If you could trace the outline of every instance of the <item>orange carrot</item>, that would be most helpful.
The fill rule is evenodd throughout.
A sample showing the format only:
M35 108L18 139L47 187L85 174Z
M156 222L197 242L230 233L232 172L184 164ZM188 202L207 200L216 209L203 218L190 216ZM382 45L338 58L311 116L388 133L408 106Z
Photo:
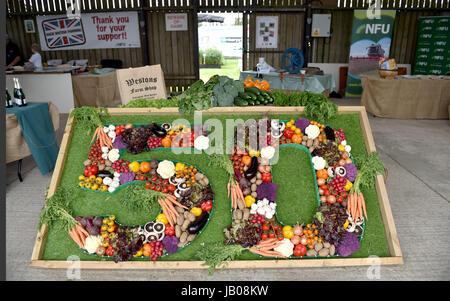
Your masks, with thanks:
M99 130L101 127L97 127L92 138L91 143L92 143L97 135Z
M173 205L168 199L164 199L163 202L165 202L166 205L169 210L177 217L179 215L178 210L177 212Z
M238 183L236 186L236 189L239 197L239 199L244 200L245 198L244 199L243 193Z
M227 194L229 198L230 196L230 180L227 185Z
M178 206L185 209L189 209L188 208L177 201L176 200L174 196L169 195L168 198L169 201Z
M90 236L90 235L84 228L79 221L78 225L79 231L83 233L86 237Z
M71 237L79 247L84 249L84 245L83 245L81 240L78 234L76 233L75 228L72 228L69 232L69 234Z
M366 219L368 219L367 217L366 206L364 197L362 193L360 191L360 197L362 201L362 206L364 214Z

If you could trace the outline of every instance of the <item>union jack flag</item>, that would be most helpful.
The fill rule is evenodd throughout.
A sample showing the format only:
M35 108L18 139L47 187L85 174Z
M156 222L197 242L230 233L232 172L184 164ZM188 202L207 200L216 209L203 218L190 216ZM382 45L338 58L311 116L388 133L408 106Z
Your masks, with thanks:
M85 44L86 40L83 27L82 20L76 18L72 19L66 18L60 18L43 21L42 24L43 30L48 48L55 48L68 47L72 46Z

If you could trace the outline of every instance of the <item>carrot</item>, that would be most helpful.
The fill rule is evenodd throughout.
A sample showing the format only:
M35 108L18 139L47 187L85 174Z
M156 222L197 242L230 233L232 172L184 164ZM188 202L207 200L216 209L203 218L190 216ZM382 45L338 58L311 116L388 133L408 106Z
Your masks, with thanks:
M356 197L355 193L352 193L352 211L351 215L354 220L356 219Z
M227 185L227 194L229 198L230 196L230 180Z
M81 232L87 237L91 235L84 229L84 228L79 221L78 225L80 233Z
M176 201L174 196L173 198L175 199L171 199L169 195L168 199L169 201L178 206L185 209L189 209L188 208L177 201Z
M362 206L365 217L367 220L367 215L365 201L363 194L360 192L360 196L362 201Z
M97 127L92 138L91 143L92 143L97 135L98 131L99 131L100 127Z
M69 234L71 237L79 247L84 249L84 245L83 245L81 240L78 234L76 233L75 228L72 228L69 232Z
M162 200L158 200L158 202L160 205L162 209L164 214L167 218L170 224L173 225L173 222L172 217L166 206L166 205Z
M164 199L163 202L165 202L166 205L169 210L177 217L179 214L173 206L171 202L167 199Z
M243 195L243 193L239 185L240 184L235 185L238 187L236 188L240 199L243 200L245 199Z
M254 248L250 248L249 251L255 254L263 256L270 257L271 255L266 252L268 251L260 251Z
M236 198L235 194L235 190L234 185L231 189L231 199L232 203L231 204L233 209L235 209L235 196Z

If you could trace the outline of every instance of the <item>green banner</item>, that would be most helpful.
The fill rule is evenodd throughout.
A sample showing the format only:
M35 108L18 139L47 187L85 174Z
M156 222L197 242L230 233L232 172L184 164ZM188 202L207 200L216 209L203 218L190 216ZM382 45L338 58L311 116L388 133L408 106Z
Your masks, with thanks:
M378 15L373 18L369 18L367 10L355 10L354 15L350 50L349 67L347 79L346 96L351 97L356 97L361 96L362 92L361 82L359 74L378 69L379 60L382 58L389 58L389 54L396 10L381 10Z
M417 43L414 63L412 72L413 74L432 75L444 75L450 72L450 35L449 31L450 23L450 17L447 16L443 17L423 17L419 18Z

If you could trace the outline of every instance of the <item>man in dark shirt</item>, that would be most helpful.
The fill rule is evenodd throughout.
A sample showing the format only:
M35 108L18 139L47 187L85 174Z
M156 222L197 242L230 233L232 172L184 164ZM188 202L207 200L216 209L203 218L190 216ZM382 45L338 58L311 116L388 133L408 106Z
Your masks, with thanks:
M11 41L8 35L6 37L6 69L8 69L16 65L21 65L22 60L20 54L18 46Z

